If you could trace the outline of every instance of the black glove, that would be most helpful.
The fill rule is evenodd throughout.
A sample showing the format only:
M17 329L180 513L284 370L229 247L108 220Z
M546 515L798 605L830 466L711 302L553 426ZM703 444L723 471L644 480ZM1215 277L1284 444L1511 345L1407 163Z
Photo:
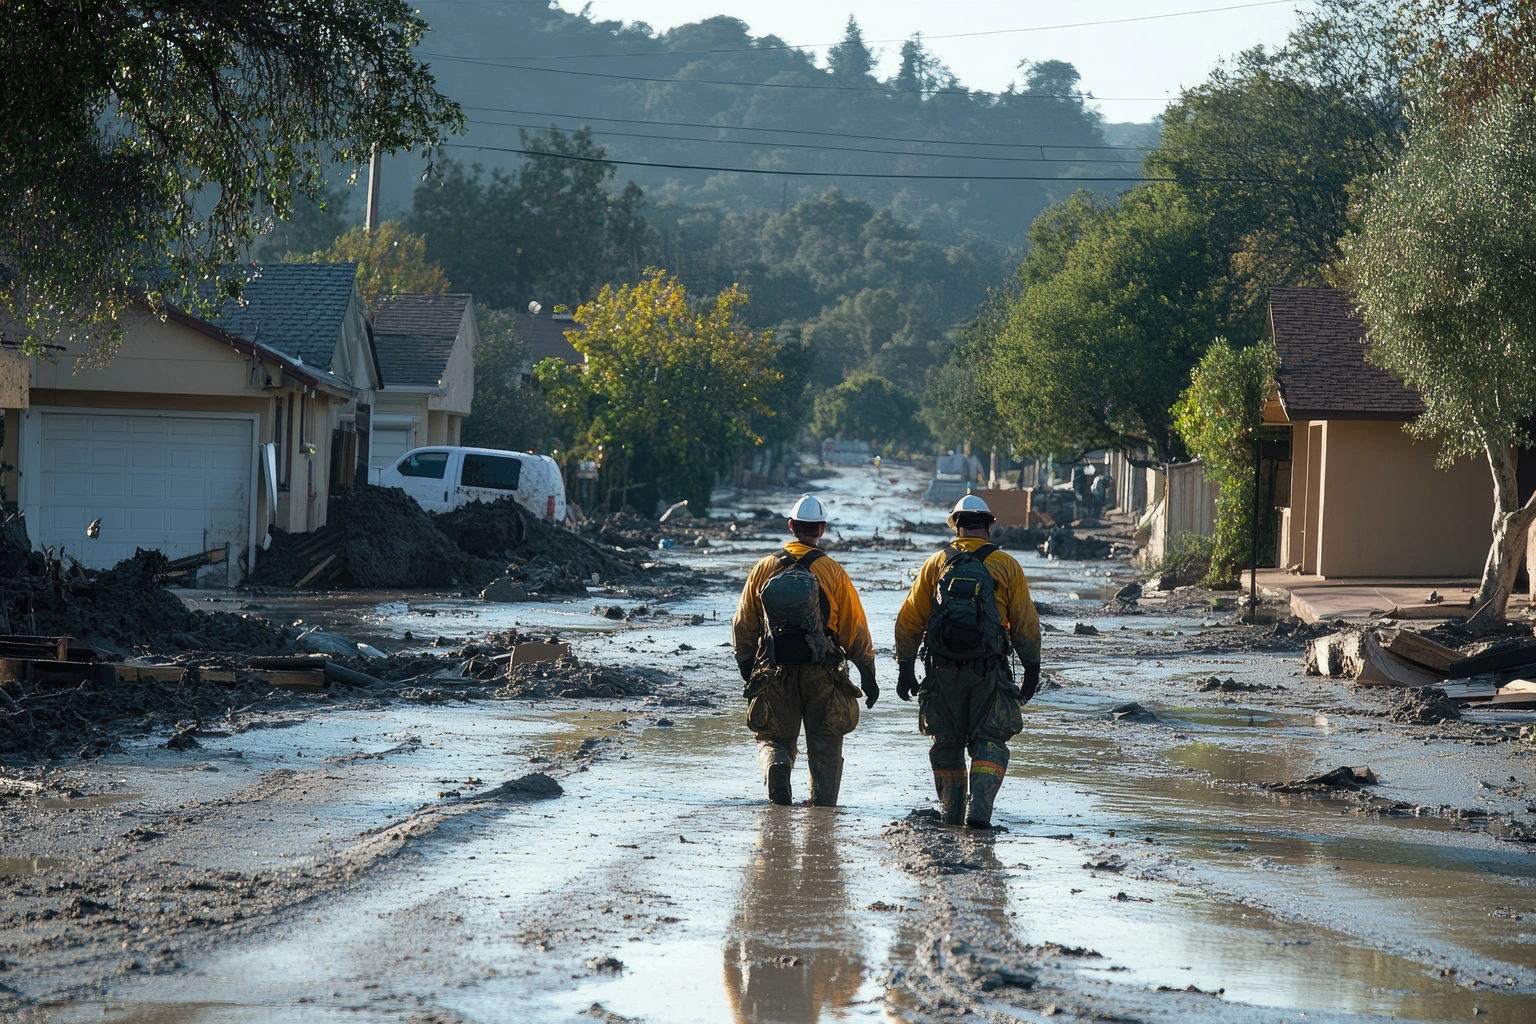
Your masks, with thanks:
M858 669L860 676L860 686L866 698L866 708L873 708L879 696L880 691L875 679L874 667L867 668L859 665Z
M1038 688L1040 676L1040 663L1024 663L1024 674L1022 683L1020 687L1020 702L1026 702L1034 696Z
M918 682L915 671L915 662L911 660L898 662L898 676L897 693L899 698L904 701L909 701L918 688Z
M749 661L739 661L738 666L741 676L744 682L750 682L753 670L753 662Z

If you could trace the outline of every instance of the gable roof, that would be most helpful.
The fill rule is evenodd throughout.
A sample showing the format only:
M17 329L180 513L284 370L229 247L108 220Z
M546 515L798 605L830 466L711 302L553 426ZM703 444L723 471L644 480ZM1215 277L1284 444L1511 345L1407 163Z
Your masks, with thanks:
M1280 402L1289 420L1410 420L1425 411L1421 398L1394 375L1365 361L1365 327L1345 290L1328 288L1273 288L1269 297L1270 328L1279 359L1277 380Z
M573 365L581 365L586 361L565 336L566 330L585 330L568 316L558 319L552 315L540 315L525 313L516 313L515 331L524 348L525 355L533 365L546 358L557 358Z
M224 331L297 358L316 369L329 370L355 292L356 262L330 263L272 263L255 269L260 273L245 284L240 300L228 300L212 319Z
M473 298L468 294L403 294L390 297L380 303L373 322L373 336L385 387L437 386L444 377L449 359L459 336L466 310Z

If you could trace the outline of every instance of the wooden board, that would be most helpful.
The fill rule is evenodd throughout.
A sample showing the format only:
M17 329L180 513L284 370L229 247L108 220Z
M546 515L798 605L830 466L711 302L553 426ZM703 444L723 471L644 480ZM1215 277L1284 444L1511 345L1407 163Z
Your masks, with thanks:
M270 685L275 689L299 692L320 692L327 688L324 671L319 669L307 671L269 671L259 674L264 675Z
M1379 631L1382 647L1393 654L1436 672L1445 673L1451 664L1462 659L1463 655L1451 648L1447 647L1411 630L1403 629L1383 629Z
M570 645L565 643L530 642L518 645L513 648L509 660L509 666L554 661L570 655Z
M1358 671L1354 673L1354 684L1360 686L1430 687L1439 685L1443 680L1442 676L1387 651L1382 646L1373 633L1367 632L1361 636L1359 656Z

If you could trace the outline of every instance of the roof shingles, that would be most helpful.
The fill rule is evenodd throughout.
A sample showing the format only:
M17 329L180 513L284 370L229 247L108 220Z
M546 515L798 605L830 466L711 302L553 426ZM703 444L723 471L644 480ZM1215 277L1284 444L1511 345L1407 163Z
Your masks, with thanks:
M245 283L240 300L227 301L212 320L218 326L239 337L298 358L306 365L320 369L329 369L355 290L357 263L343 262L335 263L275 263L260 268L260 275Z
M1328 288L1274 288L1269 295L1270 326L1279 359L1277 382L1282 404L1289 420L1410 420L1424 412L1423 400L1397 377L1365 361L1365 326L1344 290Z
M462 326L466 308L473 299L469 294L409 294L392 296L380 303L373 323L375 347L386 387L437 386L446 374L447 365Z

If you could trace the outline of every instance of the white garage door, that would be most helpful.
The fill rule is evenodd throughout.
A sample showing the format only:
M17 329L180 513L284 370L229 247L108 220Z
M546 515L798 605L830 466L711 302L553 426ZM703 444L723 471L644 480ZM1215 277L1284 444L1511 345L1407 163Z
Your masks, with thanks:
M44 412L31 415L35 424L40 414L40 523L34 541L72 555L87 567L104 568L132 555L136 548L157 549L175 559L229 543L231 557L236 559L248 544L253 469L252 420L196 417L148 413L114 414ZM87 539L86 526L97 517L102 520L98 539Z

